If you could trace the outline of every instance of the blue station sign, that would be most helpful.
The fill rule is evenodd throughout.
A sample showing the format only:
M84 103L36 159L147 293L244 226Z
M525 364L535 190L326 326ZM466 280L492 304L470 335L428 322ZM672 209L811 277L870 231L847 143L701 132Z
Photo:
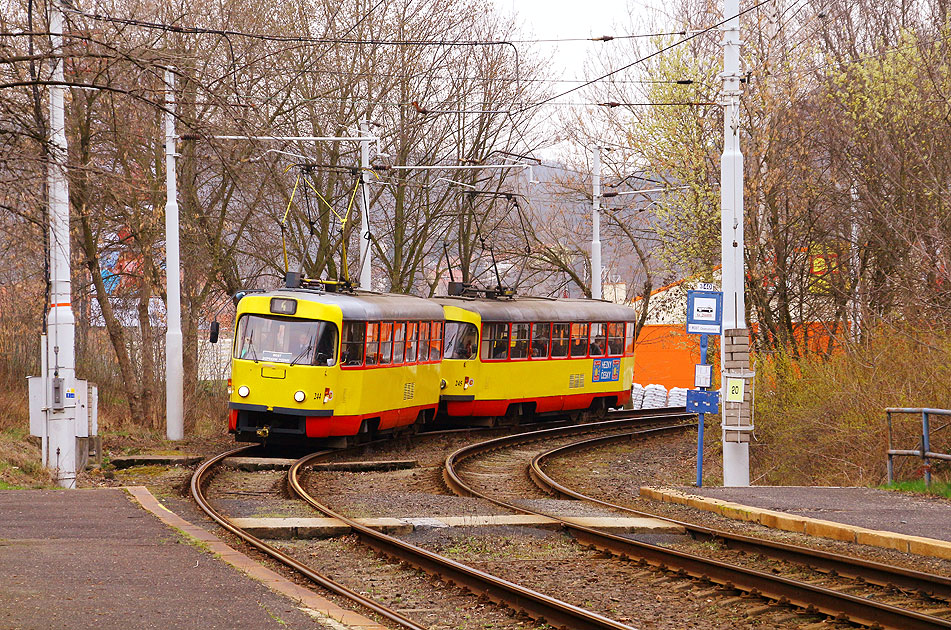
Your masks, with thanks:
M719 335L722 326L723 296L722 292L699 290L688 290L687 295L687 333L694 334Z

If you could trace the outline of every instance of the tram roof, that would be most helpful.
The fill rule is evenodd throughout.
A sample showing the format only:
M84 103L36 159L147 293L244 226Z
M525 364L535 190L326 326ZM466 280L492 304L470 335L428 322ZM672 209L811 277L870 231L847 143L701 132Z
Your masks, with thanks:
M430 300L414 296L398 294L361 292L351 293L338 293L304 289L281 289L264 294L273 297L286 297L294 299L338 306L341 310L343 319L348 320L378 321L383 320L444 320L442 307Z
M478 313L483 321L498 322L567 322L576 321L603 322L636 321L636 314L633 308L601 300L533 297L517 297L509 299L495 299L461 296L440 296L432 300L443 305L453 306Z

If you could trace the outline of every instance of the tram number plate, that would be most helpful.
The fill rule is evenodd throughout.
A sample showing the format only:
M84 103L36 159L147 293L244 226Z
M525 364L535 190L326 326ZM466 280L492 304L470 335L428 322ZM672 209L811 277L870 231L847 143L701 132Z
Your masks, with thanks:
M618 381L620 376L620 359L594 359L593 363L592 382L601 382Z

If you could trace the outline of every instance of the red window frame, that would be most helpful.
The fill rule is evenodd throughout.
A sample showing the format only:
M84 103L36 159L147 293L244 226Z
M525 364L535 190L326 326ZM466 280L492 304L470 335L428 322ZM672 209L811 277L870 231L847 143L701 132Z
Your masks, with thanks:
M340 365L341 369L362 369L366 364L367 340L368 327L371 322L365 322L349 320L345 320L343 323L341 333L341 360ZM362 355L361 360L359 364L347 364L343 362L343 350L344 346L343 337L343 331L347 329L348 326L352 326L357 324L363 324Z
M365 367L375 367L379 365L380 322L367 322L367 326L365 338L364 363ZM368 358L373 357L372 364ZM371 353L371 343L373 347Z
M380 334L379 341L378 366L385 366L392 365L393 328L393 322L380 322ZM384 343L387 346L384 352Z
M417 362L418 342L418 322L407 322L405 332L404 363L409 364L414 364Z
M571 322L570 326L569 349L568 356L572 359L578 359L587 357L589 350L589 338L590 326L588 322ZM582 337L576 335L576 327L584 329L583 341L584 345L584 352L580 354L575 354L574 351L575 339L582 339Z
M524 361L529 359L531 352L531 343L532 339L531 334L532 330L531 323L527 322L514 322L509 324L509 345L508 356L510 361ZM515 330L516 326L523 326L527 327L527 336L521 339L517 339L515 335ZM513 353L519 340L524 342L524 356L520 357L514 357Z
M551 334L549 346L549 355L551 359L556 360L567 359L570 353L571 337L571 322L552 322ZM554 356L554 347L555 339L554 334L556 326L567 326L567 336L564 338L566 343L564 355Z
M588 324L589 328L589 333L588 356L597 358L601 358L607 355L608 337L608 324L605 322L592 322ZM596 354L592 352L592 347L597 337L595 336L594 329L596 326L601 328L602 347L600 349L600 353Z
M625 337L625 322L610 322L608 325L608 335L607 352L608 356L615 357L624 355ZM620 338L620 352L616 353L611 351L611 339L616 339ZM616 335L611 335L612 327L620 327L620 336Z
M625 329L624 356L634 356L634 347L635 341L634 337L635 323L626 321Z
M444 321L432 321L431 326L429 349L429 363L441 362L442 358L443 349Z
M511 324L508 322L484 322L481 337L480 360L484 362L499 362L509 360L509 346L511 338ZM492 351L497 348L502 341L505 345L505 356L501 357L492 357ZM493 331L493 336L489 337L484 336L488 330ZM505 335L504 339L498 335L500 331L504 331Z
M405 356L406 322L400 321L393 322L392 353L393 365L402 365L405 361Z

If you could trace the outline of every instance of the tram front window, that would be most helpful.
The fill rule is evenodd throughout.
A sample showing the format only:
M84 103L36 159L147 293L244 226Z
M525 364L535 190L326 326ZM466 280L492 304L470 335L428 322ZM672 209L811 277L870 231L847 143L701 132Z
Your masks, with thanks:
M443 358L449 359L475 360L478 350L478 331L475 325L468 323L446 321L445 326L444 349Z
M244 315L239 319L234 357L238 359L284 363L294 365L308 365L331 366L335 363L337 340L337 328L332 322L292 319L255 315Z

